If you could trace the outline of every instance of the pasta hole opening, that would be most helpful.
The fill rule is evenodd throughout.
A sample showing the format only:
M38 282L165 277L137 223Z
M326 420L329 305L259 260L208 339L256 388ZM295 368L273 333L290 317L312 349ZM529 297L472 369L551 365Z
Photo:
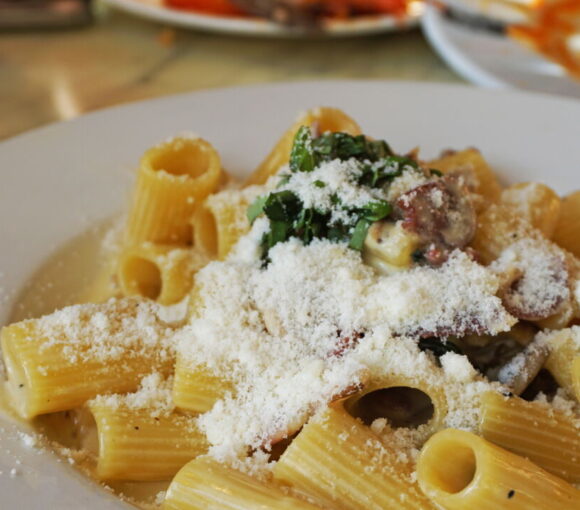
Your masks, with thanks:
M432 446L430 452L431 459L427 464L425 475L425 479L429 480L432 485L439 490L451 494L456 494L467 488L471 483L475 477L477 464L476 456L472 448L458 442L443 441Z
M218 238L217 223L214 215L207 207L201 206L195 213L193 224L193 234L194 246L200 249L208 256L212 258L217 257L218 251Z
M162 279L161 272L157 264L147 259L140 257L134 256L126 259L121 273L122 285L126 293L130 295L137 295L155 300L160 296L162 288Z
M151 163L153 171L163 171L175 176L187 176L191 178L198 177L207 171L211 163L209 151L206 151L199 141L181 141L173 146L173 150L165 150L160 152L157 156L153 158Z
M379 389L368 393L361 397L350 410L350 414L362 420L369 427L376 419L385 418L392 428L416 428L429 422L434 415L435 409L431 398L421 390L415 388L403 386Z
M80 445L80 448L88 452L96 458L98 457L101 450L100 445L100 440L98 430L97 423L93 414L88 408L83 407L75 411L73 417L74 423L78 433Z

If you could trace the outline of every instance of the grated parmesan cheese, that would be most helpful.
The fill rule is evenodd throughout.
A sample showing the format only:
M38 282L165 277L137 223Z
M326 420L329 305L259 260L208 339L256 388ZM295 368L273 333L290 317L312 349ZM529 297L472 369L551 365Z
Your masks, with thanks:
M394 374L440 386L452 380L430 357L419 351L414 339L403 336L426 330L468 330L476 320L479 327L494 333L509 329L515 320L504 310L496 295L499 283L496 276L461 253L454 254L444 266L438 269L423 267L389 277L379 275L363 263L359 254L341 244L317 239L306 247L296 239L275 246L270 252L271 263L263 270L257 261L241 257L238 250L226 261L210 263L195 276L201 303L190 323L178 333L178 351L192 368L203 365L219 374L228 374L234 383L235 391L216 403L213 409L198 419L212 446L210 453L221 461L233 462L250 448L256 449L296 431L315 410L350 388L363 384L369 378ZM475 404L481 393L494 386L479 380L468 383L467 391L449 391L450 424L462 428L475 428L478 416ZM252 233L243 241L246 246L260 237ZM352 341L361 331L365 335L357 341ZM254 230L260 231L262 227L257 221Z
M173 329L159 319L159 306L153 302L130 298L118 299L113 298L103 304L85 304L70 306L33 321L38 330L29 339L34 340L41 336L43 340L39 348L41 353L56 345L61 345L63 354L69 363L73 364L81 360L109 361L137 354L147 354L162 361L174 358Z
M171 377L164 379L162 375L158 373L153 373L144 377L141 382L139 389L135 393L123 394L101 395L92 400L93 403L114 409L124 408L134 410L147 410L152 417L169 416L175 409L172 397L173 378Z

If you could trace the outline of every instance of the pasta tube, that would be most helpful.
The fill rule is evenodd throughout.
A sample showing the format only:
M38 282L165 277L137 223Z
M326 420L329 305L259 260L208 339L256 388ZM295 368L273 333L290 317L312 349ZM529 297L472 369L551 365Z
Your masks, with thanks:
M527 458L545 470L572 483L580 483L580 437L576 423L562 412L537 402L527 402L517 397L506 398L497 393L489 392L482 397L481 433L484 438L510 451Z
M191 368L179 356L176 365L173 390L173 401L180 410L202 413L210 410L216 401L224 397L227 391L231 391L232 387L224 378L217 376L208 370L202 367Z
M477 149L471 148L461 151L448 153L437 159L426 163L429 167L439 170L444 173L448 173L460 171L472 171L476 179L475 191L490 201L495 203L499 200L501 193L501 187L495 174Z
M471 245L477 252L484 263L488 264L496 260L507 247L520 239L527 238L537 238L539 234L533 229L531 225L520 216L514 207L503 204L492 204L478 216L476 233Z
M546 472L528 460L502 449L474 434L465 431L446 429L432 436L423 447L417 466L419 485L426 495L441 508L447 510L463 510L467 509L488 510L508 509L519 510L577 510L580 499L580 492L562 480Z
M517 212L548 239L552 237L560 215L561 202L559 196L550 188L542 183L532 182L526 182L513 185L503 190L501 197L501 202L516 208Z
M574 365L577 364L575 360L580 357L580 327L576 326L551 333L548 337L549 346L551 351L546 363L546 367L558 383L562 387L572 394L576 394L575 381L575 372Z
M173 413L155 413L152 408L134 409L125 405L117 405L110 403L106 397L97 399L89 403L88 407L97 427L98 445L96 475L99 480L132 480L136 481L169 479L190 460L206 452L208 447L204 434L199 431L194 418Z
M262 510L266 509L277 510L313 510L322 508L310 503L288 495L275 485L263 483L245 474L222 465L207 457L199 457L182 468L173 480L167 492L163 510Z
M574 393L576 398L580 403L580 354L573 359L572 365L572 371L573 385Z
M41 318L23 321L3 328L0 336L4 361L8 377L7 386L15 410L24 418L28 419L40 414L71 409L100 394L131 391L135 390L143 376L154 371L167 372L172 369L174 359L168 336L170 329L157 318L154 304L128 299L120 299L98 305L90 304L72 306Z
M211 259L217 258L223 260L240 237L249 231L250 225L247 216L247 210L249 205L258 194L261 188L255 187L246 189L241 192L227 190L210 196L196 210L192 219L193 229L194 245L202 251L205 255Z
M191 249L183 248L176 248L170 245L161 245L147 242L140 245L129 246L123 250L120 256L118 266L118 280L122 291L125 296L138 296L155 300L163 305L170 305L180 301L191 290L193 271L203 265L200 256L195 256Z
M560 213L553 236L553 241L573 253L576 257L580 257L580 191L577 191L563 198L561 205Z
M299 117L297 121L286 131L276 144L270 153L265 159L246 180L245 185L263 184L283 166L288 163L293 142L296 133L301 126L314 126L319 133L329 132L344 132L353 135L361 135L361 130L357 123L351 118L339 109L326 107L320 107L308 111Z
M126 231L126 245L139 244L146 241L182 245L188 244L191 240L190 218L197 204L217 188L219 183L221 170L219 155L209 143L199 138L176 138L148 150L142 158L138 173L133 202L129 214Z
M412 255L419 245L420 239L415 233L410 232L403 227L401 222L376 222L370 228L364 242L363 255L365 263L373 267L381 273L387 275L401 270L408 269L413 263Z
M382 510L392 508L400 510L426 510L434 508L411 479L411 466L398 460L396 454L386 448L370 429L341 409L329 408L320 415L310 420L281 456L273 471L275 479L309 495L331 508L337 507L347 510Z

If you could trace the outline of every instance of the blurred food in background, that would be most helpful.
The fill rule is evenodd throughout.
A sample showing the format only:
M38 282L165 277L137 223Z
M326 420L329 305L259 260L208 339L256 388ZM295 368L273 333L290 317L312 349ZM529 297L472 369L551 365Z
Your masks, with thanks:
M224 15L242 16L246 15L263 17L285 25L314 26L323 19L346 19L359 16L378 14L387 14L403 18L408 14L409 0L163 0L167 6L180 9Z
M562 66L576 79L580 79L580 0L545 0L537 3L528 9L528 23L524 24L513 25L508 28L509 35Z
M492 23L499 23L505 33L513 39L563 67L571 76L580 79L580 0L441 0L441 3L455 11L465 12L469 15L479 17L480 21L477 25L481 28L488 20ZM440 2L433 0L435 4Z
M90 0L0 0L0 29L58 28L65 28L87 24L91 21Z

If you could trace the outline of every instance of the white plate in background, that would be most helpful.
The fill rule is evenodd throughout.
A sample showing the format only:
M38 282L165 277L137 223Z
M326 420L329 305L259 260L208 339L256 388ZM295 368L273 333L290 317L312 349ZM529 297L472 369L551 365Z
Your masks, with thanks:
M252 170L301 110L318 105L338 106L359 121L365 133L388 140L394 149L403 152L420 145L426 158L436 156L442 148L476 146L506 181L539 180L564 193L580 188L580 148L578 141L579 101L511 91L490 91L465 86L401 82L329 82L297 83L225 89L175 96L118 107L90 114L71 121L45 127L0 143L0 288L0 325L5 323L20 289L42 263L68 240L123 208L129 190L132 172L145 148L182 131L196 131L217 147L227 170L240 176ZM26 446L26 437L18 434L22 427L0 416L0 508L29 510L104 510L128 507L47 451L38 451Z
M580 98L580 82L569 77L562 67L546 59L504 35L473 28L448 19L441 10L432 5L426 5L421 23L425 34L431 44L440 55L457 73L470 82L484 87L499 88L516 88Z
M165 6L161 0L104 0L109 4L114 7L138 16L160 22L185 28L198 29L208 31L250 36L277 37L295 37L314 36L343 37L369 35L378 33L399 31L417 26L424 5L417 1L410 10L410 14L404 19L399 19L393 16L385 14L361 16L344 20L328 20L324 22L320 31L315 34L306 34L302 31L292 29L265 19L256 17L226 16L214 15L191 11L175 9Z

